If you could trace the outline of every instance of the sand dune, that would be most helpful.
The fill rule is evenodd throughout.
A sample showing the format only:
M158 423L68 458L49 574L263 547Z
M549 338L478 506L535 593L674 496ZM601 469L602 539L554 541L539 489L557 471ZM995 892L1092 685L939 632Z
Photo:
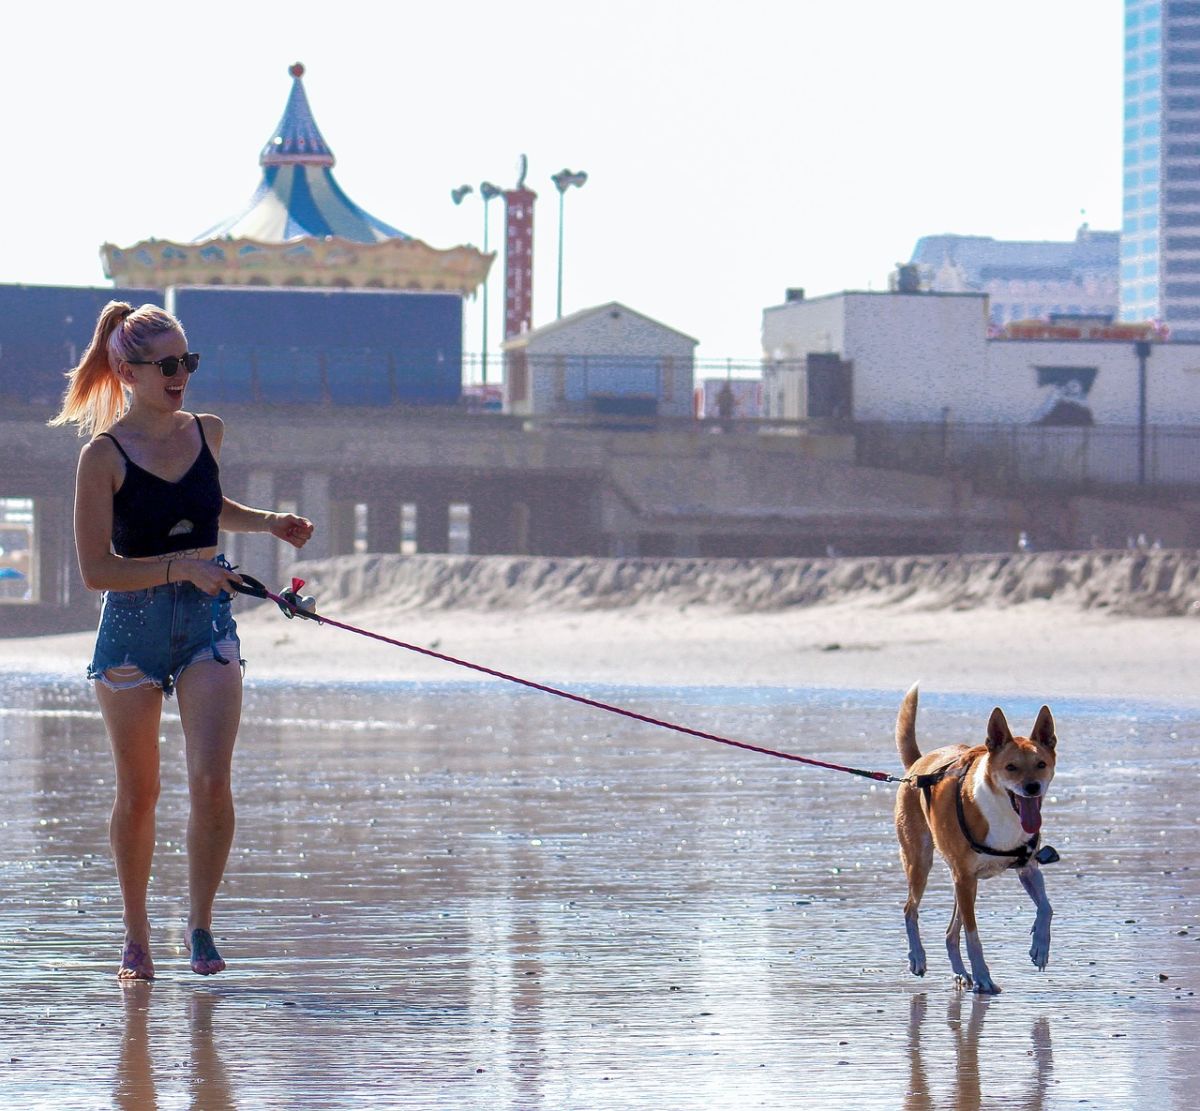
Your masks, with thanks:
M366 555L303 563L293 570L308 580L323 608L349 612L366 608L402 611L580 611L698 607L726 613L769 613L824 603L869 600L883 606L905 604L929 610L964 610L1054 600L1075 608L1133 615L1185 615L1200 612L1200 558L1192 551L1103 552L813 559L726 560Z

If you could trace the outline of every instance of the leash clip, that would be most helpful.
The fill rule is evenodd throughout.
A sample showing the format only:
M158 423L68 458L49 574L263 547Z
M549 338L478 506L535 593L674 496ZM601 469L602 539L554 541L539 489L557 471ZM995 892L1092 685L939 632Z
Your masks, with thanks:
M1033 855L1033 859L1041 865L1049 864L1057 862L1061 859L1059 854L1052 846L1046 845L1041 848Z

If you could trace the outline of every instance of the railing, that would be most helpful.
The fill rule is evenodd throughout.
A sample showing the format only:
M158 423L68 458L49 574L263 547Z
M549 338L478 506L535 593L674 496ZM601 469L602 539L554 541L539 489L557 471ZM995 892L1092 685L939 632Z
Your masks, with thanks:
M1200 487L1200 426L1131 426L1109 425L1071 427L1013 424L855 422L852 426L856 444L856 461L862 465L921 473L963 475L984 489L1010 490L1033 485L1048 485L1079 491L1143 486L1174 489Z
M348 408L382 420L493 421L513 429L569 428L735 435L743 442L755 437L795 438L823 434L851 435L858 464L924 474L965 476L984 489L1011 490L1032 485L1051 485L1070 490L1149 488L1193 491L1200 487L1200 426L1054 426L1019 424L795 421L749 417L735 409L722 417L712 402L704 419L694 417L688 385L714 379L756 379L763 367L757 359L693 360L681 357L525 356L526 374L542 376L538 388L550 391L552 403L532 417L499 413L498 387L505 371L505 354L488 352L489 394L481 390L483 355L468 352L450 369L431 353L420 360L380 349L330 347L289 354L219 346L208 353L194 382L194 402L204 405L207 392L221 411L291 403L287 419L303 423L320 422L331 409ZM43 420L53 412L63 384L60 370L42 391L31 390L24 377L0 378L0 420ZM670 397L674 405L654 404Z

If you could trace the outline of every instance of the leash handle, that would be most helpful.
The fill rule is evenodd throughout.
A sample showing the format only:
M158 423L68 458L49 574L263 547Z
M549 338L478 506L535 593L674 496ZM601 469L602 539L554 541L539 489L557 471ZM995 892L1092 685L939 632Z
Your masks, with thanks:
M322 618L314 611L303 608L296 590L285 590L278 595L269 590L261 581L250 575L239 571L242 582L230 585L238 592L262 600L274 601L286 617L290 619L297 617L323 623ZM296 583L303 585L303 580L292 580Z
M243 572L239 572L242 582L230 584L236 592L264 600L269 600L269 593L264 584L252 576Z

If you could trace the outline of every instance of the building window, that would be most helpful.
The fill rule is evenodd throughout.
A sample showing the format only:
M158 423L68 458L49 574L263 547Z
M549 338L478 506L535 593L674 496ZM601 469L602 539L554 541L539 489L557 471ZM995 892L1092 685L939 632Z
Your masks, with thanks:
M37 603L35 520L33 499L24 497L0 497L0 603Z

